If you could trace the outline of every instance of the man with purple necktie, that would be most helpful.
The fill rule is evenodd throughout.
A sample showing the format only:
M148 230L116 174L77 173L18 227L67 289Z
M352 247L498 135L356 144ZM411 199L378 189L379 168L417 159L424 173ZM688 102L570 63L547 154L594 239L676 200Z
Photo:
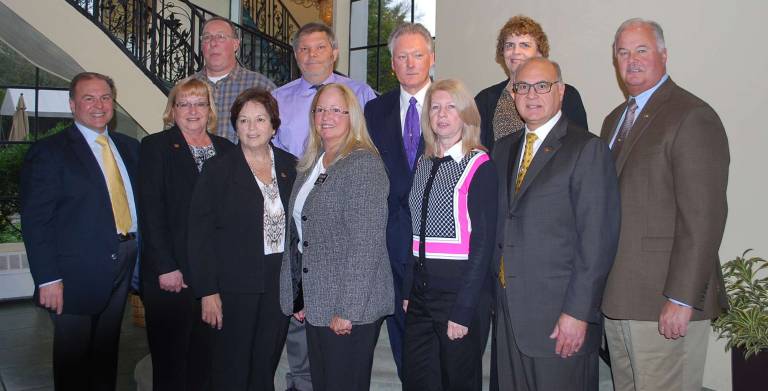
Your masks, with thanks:
M365 107L365 116L370 135L379 151L386 166L390 182L390 192L388 200L389 214L387 229L387 244L395 287L395 314L387 318L387 328L395 362L401 376L402 348L405 320L405 315L402 308L402 285L406 267L410 254L412 239L411 219L408 199L413 179L413 169L418 158L423 153L423 144L419 120L426 93L431 83L429 72L435 61L431 34L422 24L404 23L397 27L390 35L388 45L391 55L391 66L401 86L369 102Z

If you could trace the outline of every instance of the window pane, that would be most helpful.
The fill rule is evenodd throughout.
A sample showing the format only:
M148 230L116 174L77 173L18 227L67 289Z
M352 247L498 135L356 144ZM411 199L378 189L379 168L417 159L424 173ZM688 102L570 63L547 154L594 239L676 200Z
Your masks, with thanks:
M384 93L398 87L399 85L391 65L391 56L387 46L381 46L379 56L380 56L379 61L380 66L379 69L379 84L378 91Z
M369 51L365 49L358 50L354 50L350 51L350 58L349 77L355 80L363 82L368 83L367 75L368 73L368 65L367 60Z
M406 0L382 0L381 31L378 43L386 44L390 34L399 24L411 20L411 2Z
M414 22L423 24L430 32L434 38L436 35L436 0L414 0Z
M350 48L360 47L368 45L368 35L369 21L368 17L369 13L369 3L376 3L378 0L360 0L351 3L350 35Z

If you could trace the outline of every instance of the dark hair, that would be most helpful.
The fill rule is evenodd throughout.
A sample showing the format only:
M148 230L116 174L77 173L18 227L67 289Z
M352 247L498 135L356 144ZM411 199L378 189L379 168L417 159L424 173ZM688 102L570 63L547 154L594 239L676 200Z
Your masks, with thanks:
M269 116L272 127L275 131L277 131L281 123L279 116L278 104L274 97L267 91L256 87L243 91L235 100L232 106L230 119L232 125L235 130L237 129L236 123L242 109L247 102L254 102L262 104L265 108Z
M69 97L72 101L75 97L75 91L78 84L82 81L94 79L102 80L106 82L110 89L113 100L116 98L116 90L114 81L108 76L99 73L93 72L82 72L73 77L70 83L69 88Z

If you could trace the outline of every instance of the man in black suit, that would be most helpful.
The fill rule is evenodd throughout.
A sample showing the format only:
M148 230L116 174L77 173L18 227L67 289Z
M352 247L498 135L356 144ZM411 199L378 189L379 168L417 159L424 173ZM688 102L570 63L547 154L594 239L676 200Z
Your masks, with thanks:
M429 72L435 61L431 33L421 24L403 23L390 34L388 44L391 55L391 65L401 86L367 103L365 107L365 116L369 132L386 166L390 182L390 191L388 199L389 214L387 226L387 245L395 287L395 314L387 319L387 328L390 339L390 343L399 374L401 373L402 347L405 322L405 315L402 308L402 283L410 253L412 238L411 218L408 199L413 179L415 164L424 149L419 120L425 96L431 82Z
M115 390L120 328L131 276L137 255L136 214L132 183L138 158L138 141L108 130L108 122L112 119L115 89L112 79L99 73L85 72L74 77L70 85L69 102L76 123L60 133L41 140L33 145L26 156L21 179L21 214L24 240L35 285L34 300L49 311L54 325L54 340L53 355L55 389L60 390Z
M565 87L557 64L544 58L531 58L518 69L514 82L516 106L526 125L524 130L500 139L493 152L493 158L499 168L499 216L497 232L497 259L502 259L497 310L496 366L499 390L596 390L598 386L598 352L602 331L600 307L603 290L617 247L619 228L619 194L613 159L607 146L601 139L570 122L560 111Z

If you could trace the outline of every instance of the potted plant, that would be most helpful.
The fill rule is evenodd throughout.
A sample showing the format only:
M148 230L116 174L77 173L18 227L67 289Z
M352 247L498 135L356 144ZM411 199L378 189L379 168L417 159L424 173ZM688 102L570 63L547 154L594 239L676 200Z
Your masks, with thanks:
M726 263L722 267L726 292L728 296L729 310L713 321L713 329L719 334L719 338L725 338L727 342L726 350L731 349L733 391L762 389L768 382L768 261L759 257L748 257L749 249L740 256Z

